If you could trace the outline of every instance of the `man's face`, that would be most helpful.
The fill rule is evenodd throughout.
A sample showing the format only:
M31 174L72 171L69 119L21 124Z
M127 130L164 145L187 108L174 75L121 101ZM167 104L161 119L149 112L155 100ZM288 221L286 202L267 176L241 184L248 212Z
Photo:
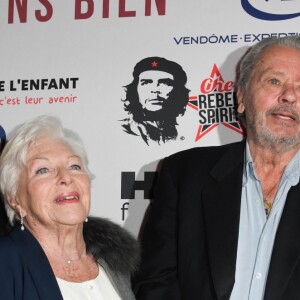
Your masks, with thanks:
M156 111L161 110L163 106L165 101L169 98L170 93L174 87L174 78L172 74L162 71L154 71L153 70L142 72L139 76L139 80L137 88L138 93L139 97L139 101L144 109L151 111Z
M261 145L275 146L279 143L284 146L289 147L299 144L300 140L300 50L291 49L281 46L277 46L266 50L260 60L253 72L246 92L238 91L238 99L239 103L238 110L241 114L245 109L247 124L247 134L248 138Z

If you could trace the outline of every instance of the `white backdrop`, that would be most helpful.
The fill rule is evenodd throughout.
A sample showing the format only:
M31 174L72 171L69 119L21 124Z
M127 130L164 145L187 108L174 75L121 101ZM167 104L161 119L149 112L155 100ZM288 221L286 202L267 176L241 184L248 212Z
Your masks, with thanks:
M279 36L299 33L300 0L282 1L243 1L229 0L225 1L173 0L103 0L1 0L0 5L0 125L7 135L14 126L35 116L47 113L59 116L65 125L78 132L85 142L90 161L90 167L96 177L92 186L92 205L91 214L106 217L124 226L137 236L149 200L144 198L144 191L136 191L134 199L121 199L122 184L129 183L128 179L122 182L122 174L133 172L137 183L143 184L145 172L155 172L158 162L164 157L183 149L228 143L242 139L241 130L216 121L210 122L207 131L197 135L200 123L198 99L216 93L225 93L222 88L230 86L235 77L235 66L242 55L252 44L270 35ZM141 138L123 132L119 121L127 116L123 108L124 86L131 82L133 68L142 58L158 56L177 62L187 74L187 85L191 102L184 115L178 119L178 135L177 140L159 144L153 142L148 146ZM204 91L200 85L217 79L218 84L215 91ZM30 89L29 80L38 81L46 79L44 87ZM54 86L61 78L69 81L69 87ZM201 106L203 116L208 112ZM214 67L218 72L212 73Z

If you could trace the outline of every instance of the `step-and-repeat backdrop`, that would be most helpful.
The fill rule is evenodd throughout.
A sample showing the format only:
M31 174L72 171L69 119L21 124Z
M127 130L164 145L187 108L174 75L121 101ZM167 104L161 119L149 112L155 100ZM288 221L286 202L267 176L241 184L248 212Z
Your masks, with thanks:
M152 194L161 159L173 153L189 148L224 144L241 140L244 132L236 120L234 86L236 64L248 48L255 43L269 36L299 35L300 0L244 0L210 1L188 0L0 0L0 130L1 144L9 137L9 133L13 127L39 114L52 114L60 117L64 125L78 132L84 141L89 155L91 169L95 176L92 185L92 203L91 214L106 217L122 225L137 235Z

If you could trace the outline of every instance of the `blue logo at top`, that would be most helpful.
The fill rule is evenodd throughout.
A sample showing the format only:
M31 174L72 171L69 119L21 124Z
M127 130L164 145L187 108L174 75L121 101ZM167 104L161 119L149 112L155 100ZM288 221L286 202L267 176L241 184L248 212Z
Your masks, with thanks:
M254 17L262 20L275 21L285 20L295 18L300 16L300 5L300 0L276 0L280 3L275 4L280 8L285 8L283 14L281 9L278 10L282 13L277 13L273 10L274 6L274 1L266 0L260 2L254 1L256 2L255 6L251 5L250 0L241 0L241 4L244 10L250 15ZM289 10L293 10L296 6L299 12L289 12ZM295 5L297 1L298 5ZM262 6L262 2L264 2L263 4Z

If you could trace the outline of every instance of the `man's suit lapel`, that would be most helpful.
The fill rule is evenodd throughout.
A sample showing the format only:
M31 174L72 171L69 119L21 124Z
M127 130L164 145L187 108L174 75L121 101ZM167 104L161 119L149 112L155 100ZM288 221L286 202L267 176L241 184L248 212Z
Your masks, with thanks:
M283 291L286 287L292 273L299 264L300 254L300 184L291 188L288 194L286 202L276 235L271 260L266 287L264 300L271 300L284 299L282 296Z
M208 252L215 289L219 299L229 299L234 283L238 238L242 182L244 150L244 142L230 149L215 166L211 173L211 178L204 192L204 200L207 229Z

